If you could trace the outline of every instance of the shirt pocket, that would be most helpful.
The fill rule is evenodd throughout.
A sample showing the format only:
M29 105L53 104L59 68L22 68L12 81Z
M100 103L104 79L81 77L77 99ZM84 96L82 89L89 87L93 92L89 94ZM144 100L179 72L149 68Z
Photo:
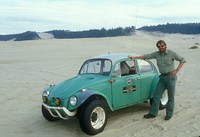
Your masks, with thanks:
M169 66L173 65L174 59L172 58L167 58L167 65L171 65Z

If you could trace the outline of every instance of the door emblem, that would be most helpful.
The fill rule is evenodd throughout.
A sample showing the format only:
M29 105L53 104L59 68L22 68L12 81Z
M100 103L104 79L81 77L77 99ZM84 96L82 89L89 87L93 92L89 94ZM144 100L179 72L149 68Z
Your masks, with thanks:
M123 93L135 92L136 90L136 85L131 86L123 87Z
M125 79L127 80L127 84L129 85L133 82L132 81L129 77L129 79Z

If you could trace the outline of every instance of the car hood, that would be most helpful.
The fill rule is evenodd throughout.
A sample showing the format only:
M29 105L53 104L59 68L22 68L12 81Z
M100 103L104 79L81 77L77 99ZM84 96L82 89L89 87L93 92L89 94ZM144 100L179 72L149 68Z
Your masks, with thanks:
M50 94L51 97L55 97L66 98L70 96L76 92L80 91L81 89L88 88L95 84L102 82L108 79L108 77L106 76L90 74L86 74L88 75L79 75L70 79L64 81L60 83L59 84L49 88Z

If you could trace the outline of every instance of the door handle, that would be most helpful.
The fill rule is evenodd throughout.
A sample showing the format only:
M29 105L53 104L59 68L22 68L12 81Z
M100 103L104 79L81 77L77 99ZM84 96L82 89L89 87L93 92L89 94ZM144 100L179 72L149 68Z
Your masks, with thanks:
M108 80L108 82L112 83L116 81L117 80Z

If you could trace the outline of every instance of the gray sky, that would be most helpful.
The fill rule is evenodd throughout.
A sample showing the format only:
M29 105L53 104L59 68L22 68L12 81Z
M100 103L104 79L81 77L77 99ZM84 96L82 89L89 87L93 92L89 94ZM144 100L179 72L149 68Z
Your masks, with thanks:
M41 32L58 29L75 31L79 30L98 29L105 27L106 29L119 27L136 26L136 28L148 25L154 25L170 23L200 23L200 0L0 0L0 18L1 22L0 29L0 34L6 34L21 33L27 31L34 31Z

